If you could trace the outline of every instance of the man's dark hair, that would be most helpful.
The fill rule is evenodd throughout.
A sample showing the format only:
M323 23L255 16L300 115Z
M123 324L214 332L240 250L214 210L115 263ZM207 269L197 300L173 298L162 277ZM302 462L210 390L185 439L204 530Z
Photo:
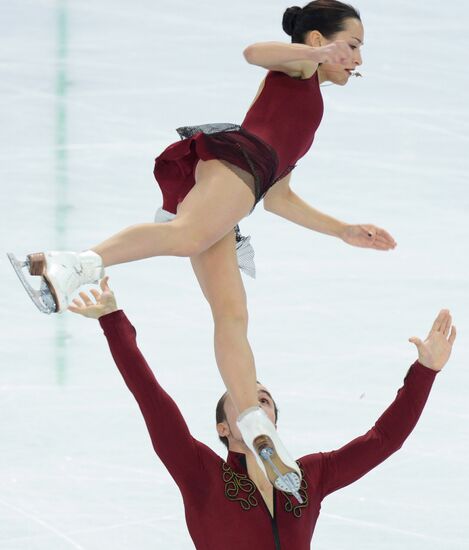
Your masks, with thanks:
M218 402L216 408L216 423L218 424L223 422L227 420L225 411L224 406L225 402L228 392L225 392L221 397ZM268 391L267 393L271 398L273 402L274 406L275 419L275 423L277 423L279 410L275 401ZM227 449L229 449L228 437L219 436L220 441L224 444Z
M304 43L305 35L307 32L315 30L320 32L326 38L330 38L337 33L344 30L346 20L351 18L361 20L360 13L352 6L336 0L316 0L311 2L302 8L297 6L291 7L285 11L282 22L284 31L292 38L292 43Z

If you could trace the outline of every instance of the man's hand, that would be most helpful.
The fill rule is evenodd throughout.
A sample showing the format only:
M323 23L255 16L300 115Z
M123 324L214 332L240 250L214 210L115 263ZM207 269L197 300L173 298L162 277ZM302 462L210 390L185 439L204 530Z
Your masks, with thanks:
M70 305L68 309L73 312L94 319L99 319L100 317L118 310L114 294L109 287L108 284L109 277L105 277L100 281L101 292L95 289L91 289L90 292L96 301L94 303L86 292L81 292L79 293L81 300L77 298L72 301L74 305Z
M380 228L373 225L367 225L361 224L359 225L348 225L340 236L345 243L355 246L366 248L371 248L379 250L387 250L394 249L397 245L397 244L391 235L383 229Z
M440 371L446 364L451 354L453 344L456 337L456 327L452 325L452 318L449 310L441 310L432 327L424 343L418 337L412 337L408 341L416 345L419 355L419 362L423 365L435 371Z

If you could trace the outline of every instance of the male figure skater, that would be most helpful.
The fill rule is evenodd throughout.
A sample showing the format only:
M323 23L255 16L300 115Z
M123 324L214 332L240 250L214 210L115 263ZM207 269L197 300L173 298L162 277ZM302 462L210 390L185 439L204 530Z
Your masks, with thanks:
M95 300L83 291L70 308L74 312L99 320L120 373L139 404L155 450L181 491L184 503L187 525L195 546L199 550L309 550L322 499L329 494L357 480L400 448L415 426L423 409L436 375L448 361L457 334L449 311L441 310L424 342L415 337L409 340L417 346L419 358L410 368L395 399L368 432L335 451L309 454L296 461L304 473L300 493L303 501L301 505L293 496L275 490L264 476L253 455L246 446L236 425L237 412L228 394L223 395L217 407L217 432L229 446L226 462L205 445L192 437L178 407L158 383L136 344L136 333L123 311L118 309L106 277L101 282L101 292L95 289L90 291ZM267 388L258 383L259 406L263 408L272 422L276 425L277 407Z

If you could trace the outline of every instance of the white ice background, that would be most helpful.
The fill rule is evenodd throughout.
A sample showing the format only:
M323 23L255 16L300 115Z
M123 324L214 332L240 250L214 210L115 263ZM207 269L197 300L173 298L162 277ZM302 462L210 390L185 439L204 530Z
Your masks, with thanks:
M277 0L234 1L120 0L0 0L0 277L0 549L5 550L192 549L177 488L153 452L139 410L116 370L97 322L70 315L43 317L28 300L5 257L8 250L20 254L46 249L86 249L130 224L151 220L161 196L152 176L153 158L176 138L176 126L209 122L240 122L263 76L263 70L245 64L242 48L255 41L286 40L279 23L286 4ZM400 245L389 254L357 249L276 218L259 207L240 227L251 236L257 253L258 280L245 279L249 299L250 335L261 381L271 389L280 407L280 431L294 455L336 448L366 431L391 402L417 352L406 340L412 335L425 336L439 308L450 307L459 333L452 359L436 381L423 417L402 450L359 482L326 499L312 545L317 550L469 550L469 343L469 189L468 35L469 2L359 0L366 29L363 77L344 87L324 87L326 113L313 148L294 173L293 188L314 206L346 221L373 223L389 229ZM140 346L162 384L177 401L195 436L225 455L214 429L214 406L223 389L213 357L211 316L186 259L159 258L109 269L119 303L137 328Z

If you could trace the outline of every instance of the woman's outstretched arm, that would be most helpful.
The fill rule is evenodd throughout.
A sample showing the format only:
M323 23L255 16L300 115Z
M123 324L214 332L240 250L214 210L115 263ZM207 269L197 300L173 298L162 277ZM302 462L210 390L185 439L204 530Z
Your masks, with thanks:
M291 173L270 188L264 199L264 208L268 211L299 225L321 233L339 238L348 244L360 247L382 250L389 250L395 248L396 243L392 236L383 229L370 224L348 224L332 217L315 209L297 195L290 187Z

